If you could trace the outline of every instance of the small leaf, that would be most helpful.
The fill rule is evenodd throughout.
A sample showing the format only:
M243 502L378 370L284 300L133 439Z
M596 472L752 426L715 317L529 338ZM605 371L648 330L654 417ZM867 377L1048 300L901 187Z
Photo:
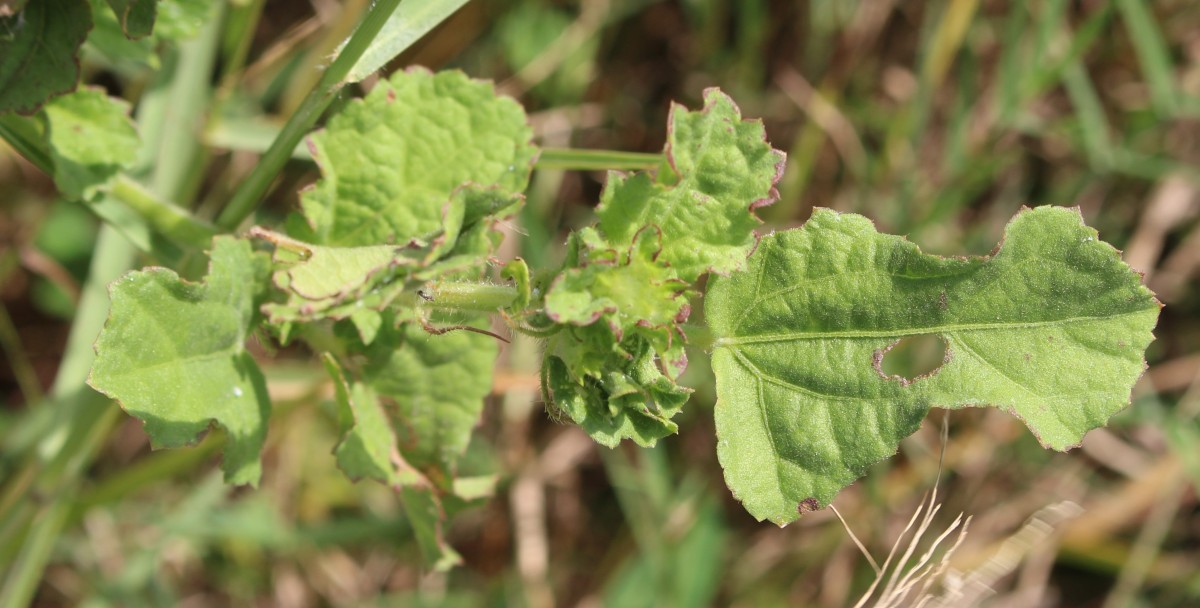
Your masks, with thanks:
M14 111L26 115L36 112L47 99L75 90L80 74L78 53L92 24L91 12L87 3L80 0L39 0L27 4L21 12L13 16L0 18L0 112Z
M455 194L465 187L476 193L492 189L507 201L525 189L536 153L522 108L511 99L497 97L490 84L471 80L458 71L433 74L420 70L398 73L378 84L364 100L351 102L309 141L323 175L314 188L302 194L302 207L312 233L293 235L319 244L342 246L377 245L385 243L431 242L436 235L446 233L446 207L451 198L464 198L464 225L469 222L471 193Z
M54 177L57 187L69 198L93 198L97 190L105 186L112 177L135 162L140 144L137 132L128 115L128 105L124 102L110 97L101 89L88 87L54 99L43 107L47 123L47 138L54 165Z
M334 358L327 353L322 358L327 370L334 382L339 425L341 436L334 451L340 469L352 480L368 478L393 487L413 485L427 485L427 481L402 458L397 447L395 434L373 391L361 383L350 383Z
M925 254L903 238L880 234L866 217L820 210L801 228L763 238L744 272L711 281L704 308L715 339L712 365L717 378L718 453L729 486L754 517L784 524L806 511L822 508L871 464L895 453L900 439L915 431L930 407L995 406L1020 416L1046 447L1065 450L1128 404L1131 387L1145 369L1144 354L1161 305L1117 253L1082 222L1077 210L1046 207L1021 212L1007 227L1002 245L991 258L943 258ZM945 363L929 375L912 379L885 376L878 367L884 353L904 336L937 335L948 345Z
M742 120L739 109L728 96L714 88L705 92L705 107L693 113L678 105L672 105L666 149L667 163L654 178L645 172L627 178L611 171L597 211L600 231L616 246L632 243L635 235L647 225L657 226L663 234L662 258L689 284L708 271L724 274L742 268L755 243L754 229L760 222L751 211L775 201L778 195L774 187L782 174L785 155L766 143L764 128L759 120Z
M168 269L156 268L130 273L111 286L112 311L96 343L97 358L88 381L95 389L119 401L125 410L143 421L154 448L191 445L214 422L224 428L228 436L223 466L228 483L257 484L261 471L259 456L265 436L270 407L264 377L244 345L268 281L269 263L265 255L253 253L247 241L224 237L214 239L208 278L204 284L188 283Z
M659 262L663 239L657 228L651 227L638 233L627 250L618 252L597 242L595 248L583 252L587 259L581 261L582 267L566 269L552 284L545 297L545 311L555 323L588 325L604 317L619 340L632 327L664 327L673 324L688 306L685 294L688 285L677 278L674 271ZM586 228L580 238L588 238Z
M383 309L403 290L406 275L417 266L421 251L393 245L353 247L325 247L302 242L255 226L250 232L251 236L267 240L276 246L274 257L276 268L273 281L276 287L287 294L287 302L266 304L263 309L273 324L293 321L310 322L322 319L343 319L353 316L356 312ZM358 323L373 324L372 320L360 315Z
M594 324L580 328L571 328L554 336L543 361L542 382L551 414L557 417L565 416L575 422L597 442L608 447L614 447L624 439L630 439L644 447L652 447L660 439L677 432L677 426L672 420L689 398L691 390L678 385L658 368L655 350L648 339L635 334L617 344L605 324Z

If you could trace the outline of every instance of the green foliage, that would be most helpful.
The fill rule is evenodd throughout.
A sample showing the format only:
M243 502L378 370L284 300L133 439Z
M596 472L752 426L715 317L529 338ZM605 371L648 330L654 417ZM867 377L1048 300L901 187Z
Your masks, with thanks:
M902 238L877 233L867 218L818 210L803 228L764 238L745 272L712 280L704 308L715 338L713 359L718 391L716 417L720 456L729 486L753 515L782 524L828 504L840 489L864 474L866 467L896 452L900 439L915 431L930 407L994 406L1020 416L1046 447L1062 450L1079 443L1086 431L1098 427L1129 403L1130 388L1145 368L1143 358L1160 305L1112 247L1098 240L1075 211L1047 207L1021 213L1009 225L1002 245L991 258L942 258L925 254ZM935 334L947 343L945 362L931 375L910 379L885 375L879 366L887 351L904 336Z
M597 212L598 224L573 232L561 268L535 275L518 259L500 273L512 286L485 283L499 237L493 225L519 208L536 152L521 107L458 72L410 70L381 81L365 99L347 105L310 139L323 178L301 198L303 215L289 220L290 237L258 226L248 236L274 250L269 263L244 240L217 239L207 285L187 285L165 269L136 273L113 288L113 315L100 338L93 384L143 419L157 446L187 444L213 419L232 435L225 466L233 482L255 482L267 407L259 375L242 342L258 325L287 342L296 336L320 352L335 386L339 439L333 454L348 477L373 479L397 489L410 509L426 556L441 567L458 561L441 536L445 500L454 495L457 467L490 390L497 342L486 330L488 312L501 314L511 328L546 339L541 385L551 415L578 424L599 443L613 448L625 438L647 447L678 431L674 419L692 392L677 382L687 365L687 323L700 278L715 271L705 300L718 392L718 452L730 487L754 516L783 524L827 504L871 464L896 452L899 440L915 431L931 407L996 406L1020 416L1049 448L1065 449L1127 404L1160 306L1136 275L1070 210L1043 208L1018 215L994 257L974 259L927 256L902 238L879 234L867 218L821 210L802 228L757 239L753 208L772 202L784 155L766 143L761 122L743 120L736 105L717 89L706 91L703 110L672 107L664 161L658 170L627 176L611 172ZM946 361L933 374L912 379L884 375L881 360L900 338L933 334L947 342ZM256 400L257 408L236 408L231 394ZM100 182L104 171L95 171L67 184Z
M94 88L82 88L72 93L56 98L43 107L46 126L46 141L54 166L55 184L63 194L71 198L93 198L99 189L105 186L120 172L135 163L140 142L136 129L129 119L127 105L106 95L102 90Z
M80 75L77 54L92 24L91 14L87 4L75 0L42 0L29 3L18 14L8 17L0 17L0 113L13 111L29 115L37 111L48 98L73 91Z
M689 284L708 271L725 274L741 268L755 241L753 231L760 222L751 212L756 208L773 203L778 195L774 187L782 174L785 155L766 143L764 129L760 121L743 121L735 103L718 89L706 90L703 110L689 113L680 105L672 106L664 164L654 177L643 173L628 178L611 174L597 211L600 231L615 245L629 244L644 226L656 225L663 234L662 258Z
M209 274L204 285L190 284L168 269L157 268L131 273L111 286L112 313L96 343L98 357L89 381L93 387L121 403L130 414L142 420L155 447L179 447L193 443L214 422L225 430L228 438L223 466L229 483L257 484L261 473L260 452L265 436L270 406L262 373L244 345L259 315L257 308L262 304L269 267L267 256L253 252L248 241L225 237L215 239Z
M323 179L302 197L302 208L311 230L293 236L319 244L340 246L417 243L423 245L459 232L469 219L491 215L513 203L511 196L524 191L535 154L522 109L510 99L496 97L488 84L470 80L460 72L431 73L414 69L380 82L365 99L350 104L309 140L313 156L322 168ZM509 204L496 204L493 198L498 196Z
M759 238L755 209L776 202L785 155L767 142L761 121L743 119L736 104L717 88L705 91L702 109L672 106L661 162L651 171L609 174L596 209L597 222L568 236L565 258L557 267L531 270L520 258L500 266L497 224L515 215L522 203L538 153L523 108L463 73L409 69L380 80L364 98L346 103L308 140L312 158L322 171L284 226L218 236L212 242L208 276L202 284L160 267L134 272L111 286L111 313L97 342L90 383L143 422L155 448L193 444L213 424L226 434L224 472L229 483L256 484L271 406L262 374L245 344L251 338L304 343L319 355L333 383L336 442L331 452L347 478L380 482L398 493L423 552L434 568L461 562L445 540L446 511L479 493L458 482L459 466L492 388L492 365L499 351L491 317L545 342L540 383L550 415L577 424L600 444L652 446L678 430L676 420L693 391L678 381L687 367L689 336L704 336L716 375L718 454L730 487L753 516L782 524L824 506L868 466L894 453L933 407L997 406L1021 417L1047 448L1067 449L1127 404L1160 304L1076 212L1048 207L1022 213L1009 225L1003 244L991 258L939 258L877 231L863 216L818 210L804 227ZM128 186L125 174L144 151L126 107L97 89L75 89L77 48L93 19L84 2L62 7L63 19L47 19L50 3L32 3L21 13L48 43L31 44L24 28L0 40L0 108L43 113L3 131L49 171L64 196L93 202L109 221L116 185L125 184L122 198L146 222L185 247L218 231L206 222ZM342 84L362 80L459 7L461 0L404 3L394 14L370 13L371 40L348 40L307 108L266 153L276 170ZM156 67L160 41L193 36L211 7L197 0L91 2L96 27L89 46L112 61ZM888 351L902 338L930 334L947 343L945 362L931 374L914 378L887 376L880 366ZM217 224L232 228L251 211L273 174L235 193ZM707 281L704 324L687 325ZM18 75L44 69L56 78L27 82ZM506 36L515 56L523 53L510 22Z

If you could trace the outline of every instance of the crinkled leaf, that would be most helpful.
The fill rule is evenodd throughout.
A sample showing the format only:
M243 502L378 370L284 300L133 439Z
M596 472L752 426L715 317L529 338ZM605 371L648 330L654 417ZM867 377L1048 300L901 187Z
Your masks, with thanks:
M446 205L461 188L492 189L515 195L525 189L535 154L523 109L512 99L497 97L489 83L475 81L456 71L433 74L419 69L395 74L389 80L381 81L364 100L352 102L309 140L314 157L322 169L322 179L302 196L302 209L311 227L311 235L294 235L320 244L346 246L417 241L428 242L442 231Z
M97 358L88 381L94 388L120 402L125 411L142 420L155 448L191 445L213 422L224 428L228 436L223 464L227 482L257 484L261 471L260 457L270 406L263 376L244 345L268 280L269 262L265 255L253 253L247 241L219 236L214 242L208 278L203 284L188 283L166 268L153 268L128 274L111 286L111 313L96 343Z
M772 203L778 196L773 186L781 176L785 155L767 144L763 127L759 120L742 120L739 109L728 96L714 88L705 91L705 108L693 113L678 105L672 106L666 155L667 163L654 177L643 172L628 178L611 172L597 211L600 229L614 245L628 245L643 227L655 224L663 233L662 258L675 269L679 277L690 283L709 270L724 274L741 268L755 244L754 229L760 223L751 210Z
M272 323L348 318L358 311L382 309L403 290L405 277L417 265L421 252L410 248L388 245L353 247L330 247L308 244L255 226L250 235L269 241L276 246L274 260L277 268L273 280L276 287L287 294L287 301L267 304L264 308ZM360 320L370 326L371 320L360 316Z
M671 420L681 409L692 391L677 384L660 370L650 341L637 334L616 345L606 326L594 324L580 328L573 328L555 335L550 352L543 360L542 381L551 413L557 417L565 417L575 422L600 444L614 448L622 439L631 439L640 446L654 446L657 440L677 432L677 425Z
M323 357L323 362L334 383L340 438L334 451L340 468L351 479L371 479L393 487L426 484L425 479L404 460L397 447L395 434L374 392L364 384L350 382L334 358L327 353Z
M1131 386L1146 367L1142 357L1161 306L1114 250L1083 224L1077 210L1045 207L1020 213L1007 227L1003 244L991 258L943 258L925 254L903 238L880 234L865 217L818 210L804 227L763 238L744 272L712 280L705 306L715 341L712 366L716 374L718 451L728 485L755 517L785 524L806 511L821 508L871 464L895 453L900 439L916 430L929 407L995 406L1022 418L1045 446L1061 450L1081 442L1082 436L1128 404ZM884 353L902 337L935 334L947 344L946 362L930 375L910 380L882 374L879 365Z
M76 0L39 0L27 4L21 12L9 17L0 17L0 112L13 111L24 114L31 114L37 111L47 99L75 90L80 72L77 54L92 24L91 12L87 3Z
M483 400L491 392L493 367L497 354L496 339L465 331L454 331L441 335L431 335L418 326L406 324L398 328L386 327L367 350L367 359L362 371L362 381L378 395L392 421L400 451L406 461L425 474L440 488L449 491L458 458L465 449L482 412Z
M116 16L123 32L129 39L138 39L149 35L153 29L156 13L156 7L158 0L106 0Z
M688 285L677 278L673 270L660 262L659 252L663 247L661 234L653 226L638 233L628 250L620 252L605 248L587 251L588 258L580 268L567 268L552 284L545 297L545 311L557 323L587 325L605 317L619 340L627 330L636 326L661 327L673 324L688 306L684 293Z
M110 97L99 88L82 88L72 93L59 97L46 104L43 109L47 124L47 138L54 165L54 180L59 189L69 198L90 198L116 174L136 161L140 141L135 128L128 115L128 105L124 102Z
M346 78L347 82L359 82L382 68L401 53L464 5L468 0L425 0L420 2L407 1L400 4L389 18L378 35L376 35L367 49L355 64Z

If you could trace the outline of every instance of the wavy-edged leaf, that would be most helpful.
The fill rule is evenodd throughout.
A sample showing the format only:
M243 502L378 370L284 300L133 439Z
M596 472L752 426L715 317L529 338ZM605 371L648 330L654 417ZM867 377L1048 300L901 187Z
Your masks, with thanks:
M361 381L371 388L381 400L396 433L399 449L405 460L428 477L439 488L448 492L459 457L465 449L482 412L483 400L491 392L493 368L498 351L495 338L465 331L454 331L441 335L431 335L417 325L405 324L398 328L385 327L366 351L367 360L362 369Z
M244 346L268 281L269 261L265 255L252 252L248 241L225 237L214 238L208 277L203 284L187 283L172 271L158 267L131 273L111 285L111 313L96 343L97 358L88 381L95 389L119 401L127 412L142 420L154 448L189 446L214 422L224 428L228 436L223 463L227 482L256 485L262 471L259 456L265 436L270 405L263 375Z
M443 229L446 206L460 189L495 190L516 195L525 189L536 153L522 107L511 99L496 96L490 83L472 80L457 71L433 73L418 69L397 73L378 84L364 100L351 102L320 131L310 137L310 146L322 172L322 179L302 196L302 208L312 232L293 236L324 245L351 246L387 243L428 242Z
M90 198L121 170L130 166L136 161L140 142L137 132L128 114L128 104L108 96L102 89L86 87L69 94L56 98L45 105L43 109L47 125L47 139L54 164L54 179L57 187L69 198Z
M0 112L14 111L23 114L31 114L37 111L47 99L75 90L80 74L78 53L92 24L91 12L87 3L76 0L39 0L27 4L19 14L8 17L0 17Z
M599 244L598 248L580 252L587 257L578 268L567 268L551 285L545 296L545 311L554 322L586 326L605 317L617 339L621 339L626 331L636 326L655 328L669 326L686 314L688 303L685 293L689 285L678 278L673 269L660 263L660 253L665 246L662 236L656 227L649 226L638 233L625 251L618 251ZM585 228L580 237L586 239L589 231Z
M1023 419L1044 445L1061 450L1079 443L1085 433L1128 405L1131 387L1145 368L1143 357L1161 306L1112 247L1098 240L1096 231L1084 225L1077 210L1046 207L1021 212L1008 226L1001 247L989 258L944 258L925 254L905 239L878 233L867 218L819 209L804 227L763 238L744 272L712 280L704 307L715 341L712 366L717 377L718 454L729 486L754 517L784 524L806 511L822 508L871 464L895 453L900 439L916 430L929 407L995 406ZM946 361L930 375L913 379L885 376L879 366L885 352L902 337L935 334L947 343Z
M662 258L671 265L682 279L690 283L710 270L724 275L741 268L755 244L754 230L760 222L751 211L778 199L774 185L781 177L786 155L768 145L761 120L743 120L735 103L717 88L706 89L704 109L693 112L677 104L672 106L665 154L668 162L653 176L644 172L628 177L611 171L597 211L600 229L614 245L627 245L647 225L656 225L663 234Z

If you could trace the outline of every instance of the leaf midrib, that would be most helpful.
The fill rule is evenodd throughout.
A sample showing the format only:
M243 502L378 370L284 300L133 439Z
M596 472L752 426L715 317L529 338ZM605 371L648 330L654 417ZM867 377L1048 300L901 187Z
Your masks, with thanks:
M897 328L873 330L862 330L856 329L813 332L790 332L786 333L718 338L714 343L715 348L745 344L827 339L857 339L900 338L919 335L979 331L1017 330L1060 325L1091 321L1103 321L1145 313L1153 309L1147 308L1126 311L1109 315L1073 317L1042 321L950 324L917 328Z

